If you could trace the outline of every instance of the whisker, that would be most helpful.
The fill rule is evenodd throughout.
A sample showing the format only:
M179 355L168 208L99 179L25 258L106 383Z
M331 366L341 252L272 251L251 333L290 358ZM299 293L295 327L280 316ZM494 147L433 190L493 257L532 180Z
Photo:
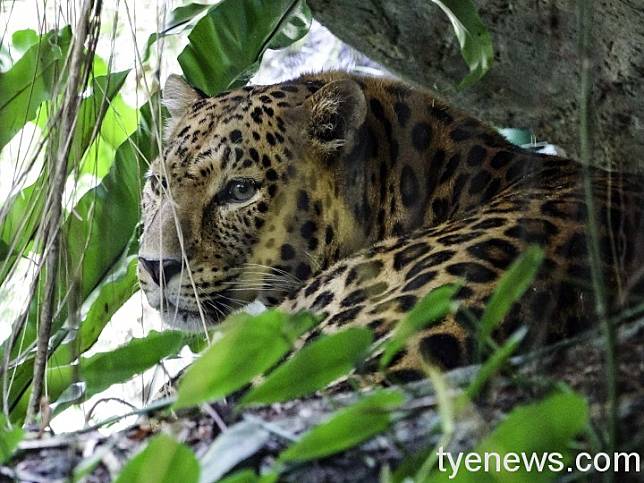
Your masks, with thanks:
M308 258L315 269L315 271L320 271L321 269L321 264L318 259L313 256L310 252L306 251L304 253Z
M253 263L246 263L243 265L249 267L253 266L258 267L265 268L276 273L281 275L296 282L301 284L303 282L299 278L292 274L282 269L275 267L261 264Z
M266 289L269 289L277 291L286 293L290 293L292 291L287 288L279 287L268 286L270 287L262 286L260 287L254 287L250 290ZM250 289L246 288L228 288L227 291L240 292L247 291Z
M280 275L271 274L267 273L259 272L245 272L244 275L259 275L263 279L267 280L280 281L286 284L294 285L300 285L300 283L296 283L295 281L287 279Z
M292 290L298 288L292 286L270 281L256 281L251 283L232 283L227 286L230 287L245 288L262 287L279 287Z

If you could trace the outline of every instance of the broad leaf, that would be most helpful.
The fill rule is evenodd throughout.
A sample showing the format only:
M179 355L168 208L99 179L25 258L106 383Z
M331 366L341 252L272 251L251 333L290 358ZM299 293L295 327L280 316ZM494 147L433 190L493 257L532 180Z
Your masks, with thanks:
M115 266L114 270L107 275L96 290L85 303L82 311L80 328L73 338L65 337L66 331L58 337L64 337L66 341L58 346L50 357L49 365L54 369L69 365L81 354L91 348L98 338L101 332L114 313L138 288L138 283L136 275L136 255L131 254L136 252L137 243L132 243L128 253ZM33 370L33 358L28 358L18 369L16 376L16 384L28 384ZM53 382L48 382L50 401L57 401L58 394L75 381L68 379L57 379ZM17 411L12 414L19 419L22 411ZM81 396L86 396L85 390ZM57 343L51 344L56 347Z
M314 319L309 316L296 316L290 317L278 311L270 310L255 316L240 314L229 319L228 326L221 339L217 341L187 370L180 383L178 391L178 399L175 406L180 408L223 397L244 386L256 376L262 373L277 363L291 348L296 337L312 326Z
M111 100L103 118L99 134L86 151L80 164L79 174L92 174L100 180L108 173L114 160L117 148L124 142L136 131L138 120L138 112L123 101L120 93Z
M28 49L39 42L40 37L33 29L16 30L12 35L10 44L6 42L0 44L0 72L6 72L19 60L24 56Z
M406 401L402 392L395 390L381 390L369 396L350 406L336 412L326 421L312 429L280 455L280 460L298 462L325 457L355 446L388 428L392 421L391 412L401 406Z
M55 418L68 408L74 404L78 404L84 401L87 393L85 392L86 387L85 383L81 381L71 381L69 386L60 393L56 392L56 402L50 404L50 409L54 419Z
M52 31L42 36L40 42L28 48L23 57L14 64L10 70L0 73L0 149L5 146L24 125L35 118L38 108L43 101L51 99L59 75L70 44L71 32L69 26L59 31Z
M47 395L50 401L55 401L74 383L78 373L78 366L66 365L65 366L53 367L48 368L45 375L46 381ZM20 398L16 401L12 401L13 403L11 416L11 420L20 422L26 413L27 407L31 393L31 386L28 384L20 394ZM33 363L28 366L33 370Z
M300 0L298 5L294 8L291 16L286 19L280 31L270 42L269 49L276 50L286 48L304 37L309 31L312 21L312 12L304 0Z
M491 37L488 31L478 15L475 3L471 0L431 0L440 7L450 20L460 46L462 56L469 68L470 73L461 81L459 88L467 87L482 78L490 68L494 58Z
M7 203L8 209L1 220L0 235L5 244L12 248L14 253L20 253L31 241L46 208L47 184L48 174L43 172L34 183L12 197ZM78 119L75 127L68 158L69 170L78 165L83 155L95 136L95 126L101 123L109 102L117 94L124 82L128 72L125 71L95 78L91 84L91 95L83 100L79 106ZM12 266L0 258L0 283L4 280Z
M391 337L385 346L380 362L381 368L386 368L396 354L405 346L407 339L418 331L438 321L448 313L455 310L456 307L452 299L459 289L459 285L446 285L435 288L419 301L398 325L393 332Z
M116 132L121 129L119 125L114 125L117 120L112 112L110 120L114 124L110 127L103 125L104 117L109 111L110 106L122 87L130 70L126 70L95 77L89 85L89 95L80 104L68 159L68 169L79 166L85 152L97 134L97 126L101 126L100 132L104 131L106 136L110 134L117 136ZM121 142L128 136L121 135ZM132 119L130 118L129 123L131 128ZM133 114L130 107L129 115Z
M95 394L114 384L124 382L158 363L161 359L177 353L183 345L183 336L181 332L175 331L166 331L161 333L153 331L143 338L134 338L124 345L108 352L99 353L89 358L81 360L80 373L87 385L87 392Z
M289 360L270 373L263 384L255 388L242 399L242 403L269 403L287 400L308 395L324 387L340 377L349 373L364 357L368 348L373 340L371 330L356 327L347 329L329 336L324 336L306 346L298 352Z
M175 35L192 28L201 17L212 5L208 4L194 3L180 6L172 10L165 20L164 28L161 32L151 34L148 39L144 50L143 61L149 60L153 44L159 39L169 35Z
M12 55L18 57L23 56L27 51L30 48L38 43L40 39L40 37L37 32L31 29L22 29L24 30L19 30L13 33L11 42L12 46Z
M4 464L14 453L23 437L24 433L22 429L19 427L8 428L8 422L2 412L0 412L0 464Z
M78 375L83 381L84 387L77 401L68 400L65 404L69 405L73 402L81 402L106 389L112 385L125 382L156 364L162 359L176 354L183 345L183 333L172 331L160 333L153 331L144 338L136 338L124 345L113 350L96 354L88 358L80 357L80 363L51 367L47 371L47 391L50 401L56 401L70 386L78 381ZM26 410L31 390L30 386L21 396L12 415L16 419L20 419Z
M178 57L182 70L189 83L208 95L213 95L224 90L245 84L256 70L263 54L286 25L289 31L293 25L289 20L296 14L300 17L307 17L297 11L306 8L297 0L223 0L209 11L207 15L198 22L189 35L189 43ZM274 41L281 46L286 46L285 35ZM294 37L301 36L301 28Z
M81 295L84 300L120 257L132 237L133 232L140 219L140 196L143 180L143 174L147 169L148 162L156 157L158 145L155 134L160 126L161 120L158 113L153 114L151 110L157 108L157 100L153 99L140 109L139 126L137 131L120 146L116 153L114 162L109 172L98 186L87 192L75 206L73 215L68 216L63 230L67 240L67 257L72 271L80 270L79 277L81 281Z
M170 436L163 434L159 434L150 441L145 449L131 459L125 466L116 479L115 483L175 483L179 480L183 483L199 483L199 465L193 452L186 446L176 441Z
M64 365L72 362L75 355L83 353L92 347L107 324L116 311L139 289L136 272L137 266L137 254L129 254L121 259L88 298L84 304L80 327L76 336L70 341L60 345L50 358L51 365ZM135 249L139 244L133 244Z

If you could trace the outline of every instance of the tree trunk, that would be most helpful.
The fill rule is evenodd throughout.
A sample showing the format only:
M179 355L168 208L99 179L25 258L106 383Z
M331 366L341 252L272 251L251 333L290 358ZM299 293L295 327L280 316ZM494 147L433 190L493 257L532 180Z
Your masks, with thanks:
M460 92L455 87L467 73L467 67L461 57L458 43L447 18L433 2L425 0L308 0L314 16L338 37L408 81L433 89L450 102L499 127L530 127L540 140L547 140L563 147L570 156L578 158L578 112L579 68L576 2L568 0L481 0L476 2L481 18L492 34L495 56L492 68L480 82ZM644 166L644 9L641 0L596 0L594 10L593 35L595 62L592 97L594 132L594 161L600 165L631 169Z

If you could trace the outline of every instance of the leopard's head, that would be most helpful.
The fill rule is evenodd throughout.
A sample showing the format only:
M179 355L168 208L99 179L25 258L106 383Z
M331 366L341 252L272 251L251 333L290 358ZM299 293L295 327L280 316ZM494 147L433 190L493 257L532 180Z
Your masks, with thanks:
M273 86L246 87L206 98L176 75L168 80L164 90L164 102L170 114L162 155L151 164L143 194L143 232L139 257L138 277L150 304L161 311L165 321L173 326L196 331L205 323L216 323L232 311L256 299L268 305L275 305L312 275L360 244L351 209L346 201L345 168L342 161L355 145L367 111L365 96L357 82L348 78L312 77Z

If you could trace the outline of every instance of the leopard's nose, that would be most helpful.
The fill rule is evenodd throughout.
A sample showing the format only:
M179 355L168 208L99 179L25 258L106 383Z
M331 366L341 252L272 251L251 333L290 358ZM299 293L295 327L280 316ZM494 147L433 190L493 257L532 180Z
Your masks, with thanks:
M142 267L150 276L152 280L156 285L160 285L162 276L165 284L175 275L181 272L182 268L181 260L170 259L166 258L161 260L157 259L150 259L142 257L139 257L139 261Z

